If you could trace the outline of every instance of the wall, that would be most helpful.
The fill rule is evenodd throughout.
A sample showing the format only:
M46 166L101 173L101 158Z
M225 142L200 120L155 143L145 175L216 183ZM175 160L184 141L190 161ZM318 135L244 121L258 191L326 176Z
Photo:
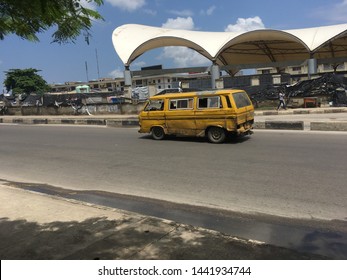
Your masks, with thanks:
M77 113L85 115L89 113L93 115L120 114L119 115L123 114L126 115L133 114L137 114L141 111L144 106L144 102L139 104L115 104L97 105L93 105L83 106ZM63 107L40 107L27 106L23 107L9 107L6 115L75 115L75 110L71 106Z

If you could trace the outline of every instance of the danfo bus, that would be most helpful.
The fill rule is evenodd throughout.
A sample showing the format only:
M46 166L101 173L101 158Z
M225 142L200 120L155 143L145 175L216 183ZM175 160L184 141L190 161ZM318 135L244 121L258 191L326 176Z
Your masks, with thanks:
M166 135L207 137L210 142L215 143L221 143L225 141L228 136L235 136L248 134L252 134L252 126L254 122L254 108L250 99L246 92L242 90L232 89L225 89L221 90L170 93L164 94L158 94L150 98L139 115L140 133L150 133L153 139L160 140L164 139Z

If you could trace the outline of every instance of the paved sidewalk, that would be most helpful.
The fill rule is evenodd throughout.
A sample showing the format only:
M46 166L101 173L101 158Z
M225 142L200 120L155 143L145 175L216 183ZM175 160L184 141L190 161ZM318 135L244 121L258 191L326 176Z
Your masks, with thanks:
M18 259L99 259L103 260L120 259L128 260L133 259L141 260L148 259L168 260L205 259L297 259L325 259L321 256L300 253L295 251L223 234L219 232L177 223L172 221L142 215L130 212L39 193L13 187L8 183L0 181L0 256L1 260Z

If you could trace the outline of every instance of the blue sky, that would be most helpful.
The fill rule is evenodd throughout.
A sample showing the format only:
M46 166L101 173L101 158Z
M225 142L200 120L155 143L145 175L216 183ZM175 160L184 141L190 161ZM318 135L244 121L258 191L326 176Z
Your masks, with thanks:
M289 1L267 0L222 0L218 1L198 0L181 1L165 0L104 0L104 5L96 8L106 21L95 23L91 31L92 35L89 46L82 35L73 43L61 45L51 42L52 29L39 36L40 42L35 43L26 41L11 35L0 41L0 92L3 92L4 71L16 68L22 69L31 67L41 70L40 75L49 83L63 83L67 81L87 81L87 75L85 65L87 61L89 80L107 77L120 77L124 68L112 44L111 37L113 30L120 25L131 23L162 27L204 31L231 31L250 30L262 28L283 29L281 30L313 27L343 23L347 23L347 0L293 0ZM207 60L190 50L170 47L151 51L139 57L131 66L130 70L137 70L144 66L162 64L164 68L198 66L210 64ZM98 56L99 74L97 65L96 52Z

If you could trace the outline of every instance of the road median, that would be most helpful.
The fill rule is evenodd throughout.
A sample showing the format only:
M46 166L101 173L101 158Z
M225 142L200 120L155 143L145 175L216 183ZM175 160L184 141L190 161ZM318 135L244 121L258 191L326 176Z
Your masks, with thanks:
M323 131L347 131L346 110L346 108L330 108L332 109L310 110L293 110L289 112L285 111L277 112L278 111L257 112L255 118L254 129L285 130L300 130ZM0 119L0 123L9 124L47 125L85 125L104 126L112 128L125 127L139 127L139 122L136 115L110 115L86 116L82 115L74 116L64 116L2 116ZM334 117L327 118L325 114L329 114L331 113L336 113ZM321 117L313 116L313 113L319 113ZM283 121L284 115L289 115ZM272 118L269 120L262 120L265 118ZM302 116L297 121L298 115Z

